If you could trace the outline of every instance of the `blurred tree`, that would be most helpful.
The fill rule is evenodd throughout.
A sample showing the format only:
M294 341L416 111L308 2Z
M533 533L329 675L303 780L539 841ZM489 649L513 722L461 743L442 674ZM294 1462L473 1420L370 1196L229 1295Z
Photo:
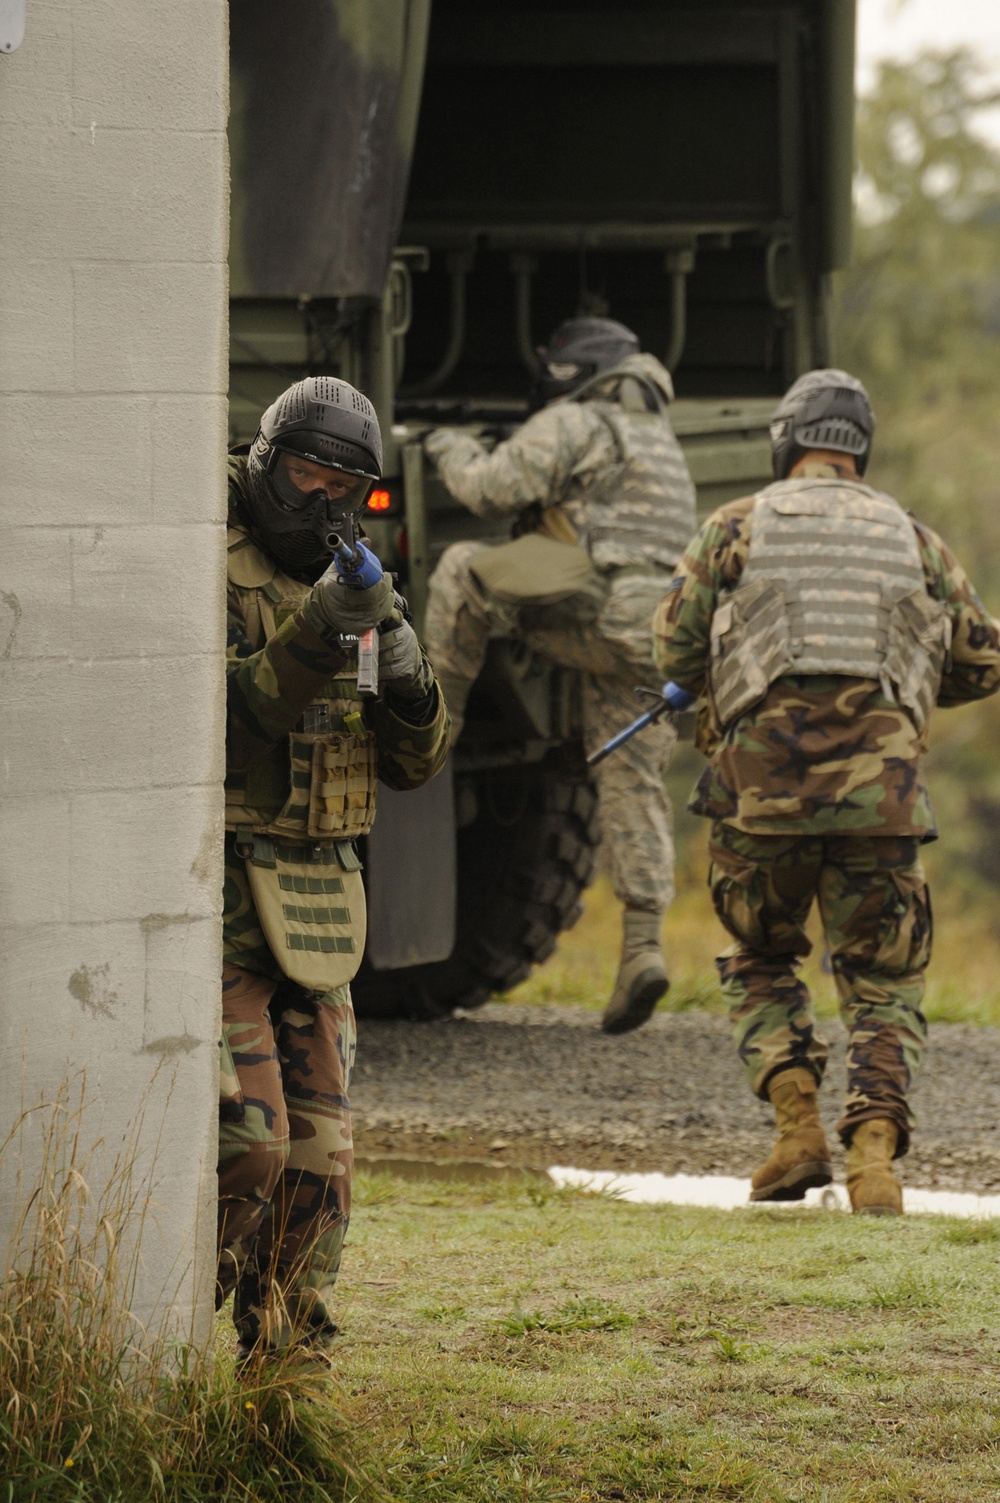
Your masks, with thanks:
M852 265L841 280L837 307L839 360L868 384L880 419L872 477L942 532L962 558L975 563L976 581L995 609L1000 608L1000 438L996 417L1000 344L1000 153L975 132L977 117L1000 100L996 91L984 88L981 67L968 51L921 55L909 63L883 63L874 92L859 102L856 251Z
M971 53L924 54L908 63L884 63L872 95L859 101L856 249L852 265L840 280L837 304L838 362L861 376L871 393L879 421L869 478L942 533L995 613L1000 611L1000 155L976 130L977 119L1000 99ZM993 911L1000 882L1000 707L996 699L935 717L929 760L931 786L943 838L928 854L939 878L969 895L988 894Z

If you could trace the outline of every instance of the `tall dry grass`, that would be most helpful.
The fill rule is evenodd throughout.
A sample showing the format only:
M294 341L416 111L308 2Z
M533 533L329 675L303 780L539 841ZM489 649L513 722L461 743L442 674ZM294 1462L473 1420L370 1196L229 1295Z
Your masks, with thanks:
M371 1495L350 1459L340 1397L327 1372L284 1365L259 1365L237 1374L232 1361L178 1342L171 1328L142 1330L130 1312L139 1270L137 1249L149 1205L138 1171L137 1134L126 1144L99 1187L89 1179L96 1160L84 1140L84 1086L64 1087L51 1104L24 1112L0 1148L0 1171L9 1170L27 1145L40 1168L29 1183L19 1175L15 1218L0 1291L0 1502L145 1503L154 1498L179 1503L295 1497L309 1503Z

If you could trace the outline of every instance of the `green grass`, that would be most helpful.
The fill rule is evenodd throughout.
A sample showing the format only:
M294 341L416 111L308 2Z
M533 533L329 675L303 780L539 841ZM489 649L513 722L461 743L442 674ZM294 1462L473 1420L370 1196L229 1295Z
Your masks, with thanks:
M571 1191L541 1197L530 1180L490 1185L399 1181L392 1198L362 1175L343 1276L344 1332L336 1357L344 1404L373 1492L399 1502L492 1503L496 1500L747 1499L762 1503L949 1503L1000 1497L998 1225L918 1218L889 1222L821 1212L762 1210L726 1213L690 1208L636 1206Z
M552 1186L528 1176L475 1184L360 1174L341 1290L341 1329L332 1374L293 1365L236 1372L232 1326L222 1315L215 1363L135 1331L123 1311L130 1273L118 1233L142 1208L126 1168L94 1205L68 1113L50 1133L45 1174L25 1209L20 1253L0 1287L0 1503L198 1503L296 1499L296 1503L603 1503L607 1500L751 1500L756 1503L954 1503L1000 1497L1000 1361L996 1349L1000 1224L917 1218L889 1222L816 1211L763 1209L726 1213L693 1208L645 1207Z
M574 1297L555 1310L547 1312L539 1310L524 1312L518 1303L512 1312L498 1323L498 1329L509 1336L520 1336L536 1331L554 1332L560 1334L583 1331L625 1329L636 1324L637 1316L604 1299L591 1297Z

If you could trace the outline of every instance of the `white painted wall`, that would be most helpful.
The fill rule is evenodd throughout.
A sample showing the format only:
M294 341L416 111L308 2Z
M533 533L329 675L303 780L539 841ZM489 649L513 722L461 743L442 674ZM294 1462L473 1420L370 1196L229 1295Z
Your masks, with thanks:
M146 1231L140 1316L175 1296L179 1327L205 1334L212 1263L220 936L224 501L228 172L225 136L228 71L226 0L28 0L25 40L18 51L0 58L0 1050L0 1142L20 1112L86 1070L86 1142L103 1136L108 1157L118 1149L145 1099L147 1131L140 1171L154 1202ZM0 1264L13 1211L10 1158L0 1172Z

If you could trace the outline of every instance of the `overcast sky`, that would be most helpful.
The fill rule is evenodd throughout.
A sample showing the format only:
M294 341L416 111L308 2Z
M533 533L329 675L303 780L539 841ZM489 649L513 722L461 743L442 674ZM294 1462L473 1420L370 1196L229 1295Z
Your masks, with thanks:
M965 45L976 51L996 82L1000 85L1000 0L858 0L858 87L862 93L870 86L878 59L886 57L905 58L924 48L950 49ZM982 117L981 126L990 137L1000 146L1000 109Z
M870 78L875 61L881 57L908 56L923 47L952 48L967 44L979 52L985 62L1000 73L1000 0L858 0L858 45L859 83L863 88Z

